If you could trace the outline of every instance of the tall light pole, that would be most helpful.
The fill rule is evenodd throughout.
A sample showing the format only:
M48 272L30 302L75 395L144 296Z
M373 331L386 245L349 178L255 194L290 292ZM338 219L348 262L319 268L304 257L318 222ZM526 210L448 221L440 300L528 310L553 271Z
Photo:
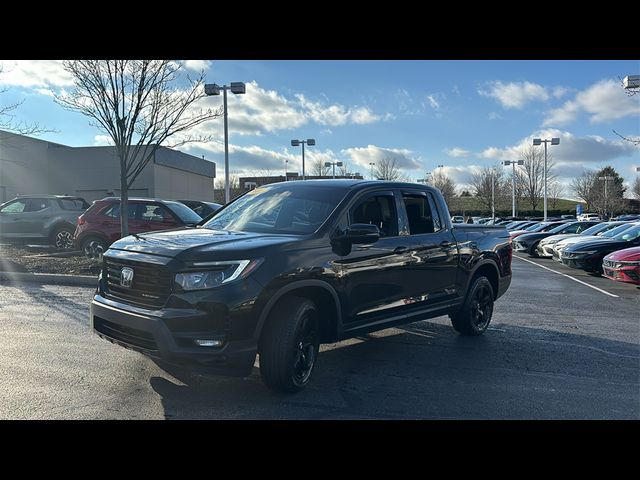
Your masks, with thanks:
M598 179L600 181L604 181L604 211L605 221L608 217L607 216L607 201L608 195L607 188L608 182L609 180L613 180L616 178L612 176L599 176Z
M285 159L284 162L285 165L284 172L285 181L287 181L287 169L288 159Z
M339 161L335 161L337 162L325 162L325 167L328 167L333 166L333 177L331 178L335 179L335 168L336 166L341 167L343 166L343 162Z
M533 140L533 145L538 146L542 143L544 143L545 154L544 159L544 221L548 220L547 219L547 143L551 143L551 145L560 145L560 138L555 137L551 139L544 139L544 140L537 138Z
M302 180L305 180L305 144L309 146L314 146L315 144L315 139L308 139L306 140L291 140L291 145L296 147L300 145L302 145Z
M369 162L370 169L371 173L370 172L371 178L372 179L374 179L374 175L373 171L375 164L375 162Z
M508 160L503 162L504 166L512 165L512 217L516 217L516 203L515 196L516 188L515 165L524 165L524 160L510 161Z
M230 201L229 169L228 148L228 119L227 96L227 90L231 90L232 93L237 94L246 94L246 87L244 82L231 82L230 85L226 85L220 86L216 84L205 84L205 94L209 96L213 95L215 96L220 95L221 89L223 93L224 127L224 137L225 159L225 204Z
M492 224L495 224L495 168L492 168L491 173L491 184L492 204Z

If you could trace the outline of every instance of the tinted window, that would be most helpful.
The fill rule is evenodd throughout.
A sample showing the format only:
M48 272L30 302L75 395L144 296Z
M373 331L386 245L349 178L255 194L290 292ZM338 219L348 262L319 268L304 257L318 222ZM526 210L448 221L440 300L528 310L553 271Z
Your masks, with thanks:
M22 200L17 200L8 204L2 208L1 213L13 214L25 212L28 200L24 199Z
M167 202L166 204L169 209L185 224L194 224L199 223L203 218L195 212L190 208L183 204L178 202Z
M398 236L398 220L395 206L394 197L390 195L375 195L367 198L358 203L351 211L351 224L362 223L375 225L379 227L381 237Z
M549 226L546 224L535 224L525 229L527 231L532 232L536 232L540 231L547 226Z
M39 199L35 198L37 199L31 199L28 206L27 211L34 212L40 211L45 209L46 208L50 207L51 204L49 199Z
M403 195L403 199L409 225L410 234L412 235L428 233L433 233L435 230L434 220L428 200L426 196L416 195Z
M296 185L292 186L277 185L272 187L260 187L252 190L230 204L203 225L210 229L270 233L281 233L304 234L312 233L321 226L343 197L346 191L342 188Z
M173 219L169 213L160 206L156 204L143 204L139 206L140 215L139 218L144 221L162 222L166 219L168 221L172 221Z
M610 238L611 238L632 227L632 225L630 224L623 224L606 232L601 235L601 237Z
M88 208L88 204L84 200L80 199L59 199L59 202L63 210L84 210Z
M590 227L581 232L582 234L587 235L594 235L598 233L614 227L615 226L608 225L605 223L603 224L597 224Z
M632 241L640 237L640 226L634 226L624 231L613 237L613 239L617 240Z
M120 203L114 203L102 212L102 216L103 215L117 219L121 218L120 217ZM136 218L136 210L137 204L128 204L128 218L131 220Z

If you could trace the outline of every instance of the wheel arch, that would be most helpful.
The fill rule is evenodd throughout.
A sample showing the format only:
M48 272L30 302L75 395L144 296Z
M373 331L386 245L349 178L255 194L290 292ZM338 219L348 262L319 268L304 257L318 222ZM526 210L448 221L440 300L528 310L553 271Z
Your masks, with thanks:
M494 300L497 299L499 288L499 271L497 266L494 261L487 259L477 265L471 273L466 288L467 293L474 279L479 276L484 276L488 279L492 286L494 295Z
M269 315L278 302L283 298L291 295L309 298L313 300L319 311L319 316L322 320L321 342L330 342L337 339L342 329L342 319L340 301L338 295L333 287L326 282L319 280L302 280L287 285L277 290L275 294L271 295L265 306L260 314L256 328L254 332L254 337L258 342L259 340Z

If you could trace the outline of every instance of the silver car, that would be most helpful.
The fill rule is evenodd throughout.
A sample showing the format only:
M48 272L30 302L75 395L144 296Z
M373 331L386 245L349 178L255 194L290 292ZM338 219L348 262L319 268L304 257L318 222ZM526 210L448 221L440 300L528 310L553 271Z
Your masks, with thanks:
M72 239L76 227L77 219L89 206L85 200L79 197L58 195L30 195L19 197L0 205L0 239L7 241L46 241L61 249L69 249L73 247Z

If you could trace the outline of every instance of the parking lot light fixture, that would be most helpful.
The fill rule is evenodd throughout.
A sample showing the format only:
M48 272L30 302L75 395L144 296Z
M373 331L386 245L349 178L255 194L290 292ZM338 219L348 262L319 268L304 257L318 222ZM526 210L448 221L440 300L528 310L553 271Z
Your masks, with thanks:
M335 168L336 166L341 167L343 166L343 162L339 161L335 161L337 162L325 162L325 167L328 167L333 166L333 173L332 178L335 179Z
M516 217L516 203L515 196L516 188L515 165L524 165L524 160L510 161L508 160L503 162L504 166L512 165L512 217Z
M544 153L544 169L543 173L544 179L543 178L544 194L544 221L547 221L547 144L551 142L551 145L560 145L560 138L554 137L550 139L545 139L533 138L533 146L538 146L544 143L545 150Z
M315 139L311 139L301 140L293 139L295 140L291 140L291 145L295 147L302 145L302 180L305 180L305 144L309 146L315 146Z
M225 203L229 203L230 199L229 166L228 141L228 119L227 96L227 90L231 90L232 93L237 94L246 94L246 86L244 82L231 82L230 85L226 85L220 86L216 84L205 84L205 94L208 96L215 96L220 95L220 91L223 91L223 107L224 129L225 168Z

